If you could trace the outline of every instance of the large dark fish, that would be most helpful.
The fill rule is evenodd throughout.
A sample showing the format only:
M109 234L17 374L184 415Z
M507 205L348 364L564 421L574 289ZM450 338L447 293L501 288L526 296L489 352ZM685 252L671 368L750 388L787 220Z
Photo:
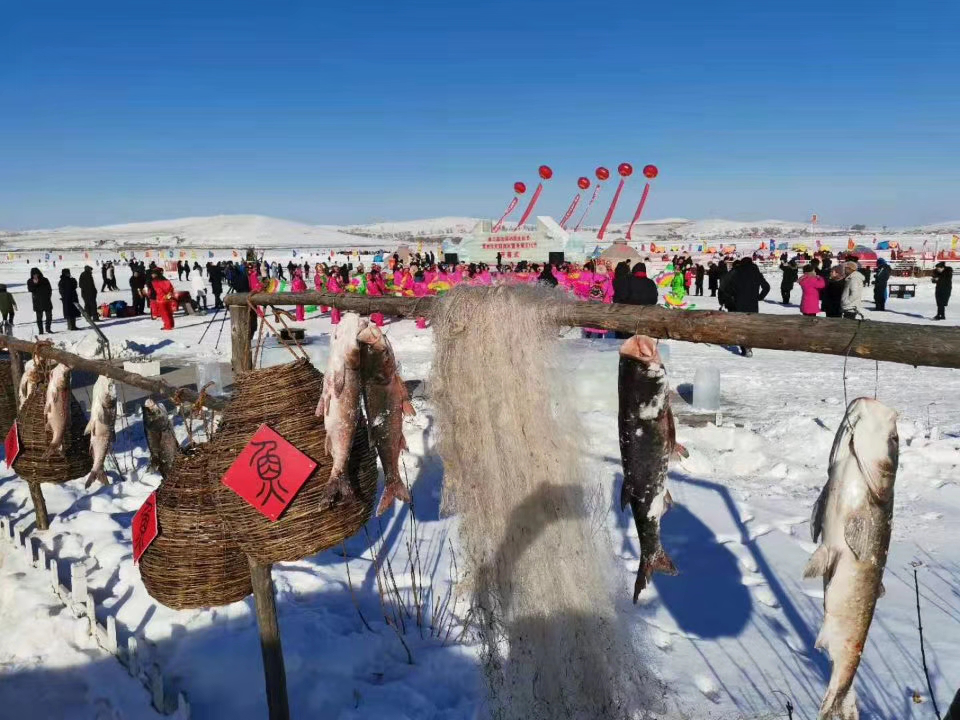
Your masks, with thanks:
M149 398L143 403L143 426L151 459L150 467L155 470L165 479L181 450L169 418L164 408Z
M890 543L895 479L898 467L899 443L896 412L873 399L859 398L850 403L836 435L830 457L828 481L814 507L811 520L812 539L820 543L804 571L804 577L822 576L824 584L824 621L816 642L818 648L826 650L832 661L832 675L818 714L818 720L857 720L859 716L853 684L872 620L877 600L883 593L882 579Z
M634 590L634 604L654 572L677 575L677 569L660 543L660 519L673 502L665 486L669 459L675 453L686 455L684 449L677 444L674 420L669 403L666 372L653 338L640 335L629 339L621 346L619 364L619 437L624 478L620 499L621 512L630 504L640 540L641 559Z

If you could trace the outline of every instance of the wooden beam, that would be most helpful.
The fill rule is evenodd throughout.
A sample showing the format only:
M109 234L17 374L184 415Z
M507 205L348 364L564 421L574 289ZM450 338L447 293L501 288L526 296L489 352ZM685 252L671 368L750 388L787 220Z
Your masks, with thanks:
M109 377L119 382L139 388L151 393L171 399L178 393L180 398L187 402L196 402L199 397L197 392L184 388L175 388L158 378L145 377L125 371L122 367L103 361L84 358L51 345L39 344L6 336L0 336L0 349L5 348L12 352L19 351L31 353L36 352L40 356L68 366L73 369L77 369ZM207 395L204 401L205 406L215 410L222 410L226 407L227 401Z
M249 564L262 652L266 690L269 714L269 720L289 720L289 713L284 662L280 635L279 631L271 572L272 566L268 564L262 565L249 558Z
M245 303L227 303L230 305L232 352L232 369L235 374L252 370L253 366L251 336L251 312ZM237 295L227 295L227 300Z
M794 315L752 314L694 310L674 310L661 307L569 301L562 316L564 325L590 327L681 341L838 355L918 366L960 368L960 328L886 322L871 320L862 321ZM232 305L245 305L249 299L253 305L326 305L361 314L377 312L396 317L430 316L440 298L375 297L307 292L226 296L225 301Z

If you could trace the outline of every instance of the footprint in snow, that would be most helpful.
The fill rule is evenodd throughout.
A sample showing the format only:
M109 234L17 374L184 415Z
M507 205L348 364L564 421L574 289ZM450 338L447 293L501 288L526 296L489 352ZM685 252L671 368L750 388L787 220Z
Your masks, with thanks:
M780 604L771 590L767 587L756 587L754 590L754 595L759 602L771 608L779 608Z
M749 538L750 540L754 540L767 534L773 531L773 527L771 526L762 524L757 526L750 531Z
M719 702L720 696L720 689L714 678L704 675L699 675L695 677L695 683L700 692L711 701L715 703Z
M659 629L656 629L652 635L652 640L655 646L662 651L666 652L673 646L673 638L670 634Z

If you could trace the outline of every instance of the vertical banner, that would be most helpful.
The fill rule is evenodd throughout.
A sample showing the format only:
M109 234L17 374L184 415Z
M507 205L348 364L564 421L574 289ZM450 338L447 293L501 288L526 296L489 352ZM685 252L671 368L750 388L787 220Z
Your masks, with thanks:
M566 229L567 222L569 221L576 209L581 199L581 194L579 191L575 196L571 204L561 220L560 224L563 229ZM577 183L579 190L587 190L590 186L590 180L586 177L579 177Z
M516 227L517 229L521 228L532 213L542 192L543 186L543 182L539 182L528 206L524 212ZM547 181L552 177L553 171L549 166L541 165L538 171L542 181Z
M494 225L492 229L494 233L499 232L502 227L505 220L513 211L517 206L519 202L519 196L514 196L507 208L498 221ZM514 186L523 186L523 192L525 192L525 186L521 183L517 182Z
M625 237L628 241L632 239L632 230L639 219L642 213L649 194L652 180L657 177L659 171L657 167L653 165L646 165L642 171L643 175L649 180L645 184L640 201L632 219Z
M603 222L597 236L597 240L602 240L605 234L607 228L611 220L625 184L626 178L630 176L633 172L633 167L628 163L621 163L618 167L618 172L621 178L610 206Z
M580 219L574 228L574 232L579 231L591 208L598 196L602 187L601 183L605 181L610 177L610 173L608 169L602 166L601 166L596 169L595 173L598 180L597 186Z

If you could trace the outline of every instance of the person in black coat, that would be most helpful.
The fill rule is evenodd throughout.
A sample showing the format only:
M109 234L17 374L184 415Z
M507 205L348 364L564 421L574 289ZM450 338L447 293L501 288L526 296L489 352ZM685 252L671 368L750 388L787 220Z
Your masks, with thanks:
M884 258L879 258L877 262L877 267L874 276L874 288L873 293L876 311L885 311L885 303L887 295L887 285L891 272L890 266Z
M696 296L703 296L703 287L705 275L705 269L701 264L697 264L695 268L695 280Z
M98 315L96 302L97 294L96 284L92 274L92 266L85 266L84 271L80 274L78 283L81 295L83 299L84 310L91 319L95 320L99 319Z
M721 272L717 263L711 262L709 265L707 270L708 286L711 292L711 297L715 297L718 289Z
M146 298L144 295L144 291L146 284L146 280L143 269L140 266L134 269L129 282L131 290L132 302L132 306L136 315L140 315L144 313Z
M221 300L221 296L223 292L223 274L220 265L208 265L208 277L215 302L214 309L224 308Z
M790 297L792 290L798 279L798 270L795 260L788 263L781 260L780 267L782 274L781 288L782 304L787 306L790 302Z
M845 285L845 281L842 266L837 266L832 271L827 281L827 284L821 294L821 308L827 317L833 317L837 318L842 317L841 301Z
M537 283L543 285L551 287L556 287L559 281L553 274L551 265L545 264L543 269L539 275Z
M76 306L79 302L77 291L77 280L71 276L69 269L62 269L61 276L58 287L63 309L63 314L68 326L68 330L77 330L76 319L80 313Z
M770 290L770 286L759 269L748 256L739 260L739 265L728 276L725 280L725 289L730 298L729 308L732 312L759 313L759 302L765 298ZM752 351L749 347L741 346L740 351L744 357L752 357Z
M105 261L101 266L102 284L100 290L101 292L105 291L109 289L109 283L107 273L107 264Z
M44 334L44 327L47 333L52 333L52 288L48 279L46 279L38 268L31 268L31 275L27 282L27 289L32 297L32 305L35 312L39 335Z
M947 266L945 262L938 262L933 271L932 282L936 285L935 292L935 297L937 305L937 315L932 319L937 320L946 320L945 312L952 290L952 282L953 268Z
M629 304L630 292L630 269L628 261L621 261L615 268L614 272L613 287L613 303Z
M630 295L629 304L638 305L656 305L659 300L659 293L655 282L651 279L647 277L646 268L644 262L638 262L633 266L630 281Z

